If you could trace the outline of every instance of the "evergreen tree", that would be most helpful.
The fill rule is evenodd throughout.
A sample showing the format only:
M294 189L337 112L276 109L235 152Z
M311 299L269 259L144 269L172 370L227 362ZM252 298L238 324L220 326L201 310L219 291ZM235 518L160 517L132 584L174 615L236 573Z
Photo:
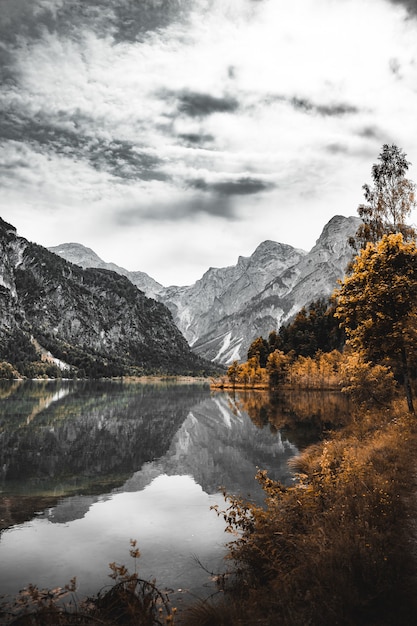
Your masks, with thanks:
M286 353L293 352L298 356L313 357L318 350L325 352L329 352L335 349L342 349L344 342L344 333L339 327L339 322L334 318L335 306L324 299L320 299L301 309L293 321L286 325L282 325L279 331L279 339L277 347Z
M253 341L248 349L247 358L249 360L254 357L257 357L259 361L259 365L261 368L265 368L270 351L268 342L262 337L259 337Z

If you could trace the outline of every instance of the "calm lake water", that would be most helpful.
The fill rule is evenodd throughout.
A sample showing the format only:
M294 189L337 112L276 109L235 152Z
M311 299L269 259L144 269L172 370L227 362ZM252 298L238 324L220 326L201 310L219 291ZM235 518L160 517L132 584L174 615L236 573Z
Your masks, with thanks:
M224 504L220 488L262 502L262 493L254 478L257 468L267 469L271 477L289 483L293 480L286 462L300 450L320 437L323 419L330 424L342 419L347 407L338 394L296 394L272 401L266 393L239 394L211 393L208 385L150 384L72 381L27 381L0 384L0 595L15 594L30 582L44 588L63 585L76 575L80 595L95 593L110 582L108 563L115 561L134 568L129 555L129 539L136 539L140 550L139 573L144 578L156 578L159 588L200 597L208 595L214 590L208 574L198 562L214 573L224 571L225 543L231 539L224 532L224 523L209 507Z

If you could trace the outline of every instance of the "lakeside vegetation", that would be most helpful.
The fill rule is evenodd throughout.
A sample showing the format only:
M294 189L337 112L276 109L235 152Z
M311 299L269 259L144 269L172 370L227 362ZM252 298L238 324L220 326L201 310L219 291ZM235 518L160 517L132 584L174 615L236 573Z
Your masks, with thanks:
M288 386L313 389L339 388L351 397L351 416L342 424L336 422L323 441L307 448L291 463L297 477L291 487L270 479L263 469L256 475L265 495L264 507L226 493L226 508L215 507L232 539L228 546L229 573L217 576L217 593L212 600L194 604L177 618L174 611L163 603L153 582L140 586L137 573L130 574L125 567L111 564L117 584L105 594L111 612L106 614L101 594L66 613L48 593L31 588L22 616L12 619L8 624L103 624L150 625L178 622L184 626L277 626L323 626L344 625L405 626L415 622L417 575L415 551L417 504L415 460L417 425L414 408L417 374L417 250L414 231L404 221L414 204L414 186L404 177L409 165L397 146L384 146L379 163L373 167L374 187L364 186L366 203L359 212L364 221L353 244L361 247L332 303L315 303L284 328L252 343L246 363L234 363L215 386L223 388L267 388L275 392ZM132 558L140 557L134 543ZM150 600L148 584L153 585ZM25 604L21 597L15 606Z

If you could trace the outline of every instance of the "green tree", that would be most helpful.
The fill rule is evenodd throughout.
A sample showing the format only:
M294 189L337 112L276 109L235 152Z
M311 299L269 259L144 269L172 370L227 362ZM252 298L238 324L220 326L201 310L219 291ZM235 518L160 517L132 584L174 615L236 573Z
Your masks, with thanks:
M353 262L350 275L345 278L336 294L337 300L336 316L344 327L350 343L357 352L363 352L364 359L373 363L391 367L398 380L404 384L409 411L414 413L414 409L410 379L417 352L417 248L415 242L404 242L402 234L385 235L377 244L368 243Z
M373 185L364 184L363 189L366 202L358 207L358 213L363 222L359 227L354 238L349 239L351 244L356 249L364 248L367 242L376 243L384 234L397 233L402 233L405 239L413 239L416 235L415 229L406 224L406 220L416 205L415 196L415 184L405 177L410 164L406 158L406 154L395 145L384 144L381 152L378 158L379 162L373 165L372 170Z

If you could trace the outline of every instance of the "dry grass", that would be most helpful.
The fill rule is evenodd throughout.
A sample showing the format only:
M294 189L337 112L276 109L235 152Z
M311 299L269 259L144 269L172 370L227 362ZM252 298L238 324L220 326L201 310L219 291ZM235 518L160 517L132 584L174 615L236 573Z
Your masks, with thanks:
M416 419L399 406L378 414L369 412L354 419L348 427L321 444L308 449L293 463L299 473L297 485L289 488L269 479L264 471L257 476L265 492L265 507L258 507L232 497L228 498L228 508L218 513L223 515L229 531L237 533L234 541L230 543L230 558L235 564L236 580L227 601L228 624L299 625L386 625L399 626L414 623L416 607L413 597L415 589L415 570L411 547L411 525L416 501L413 481L417 432Z

